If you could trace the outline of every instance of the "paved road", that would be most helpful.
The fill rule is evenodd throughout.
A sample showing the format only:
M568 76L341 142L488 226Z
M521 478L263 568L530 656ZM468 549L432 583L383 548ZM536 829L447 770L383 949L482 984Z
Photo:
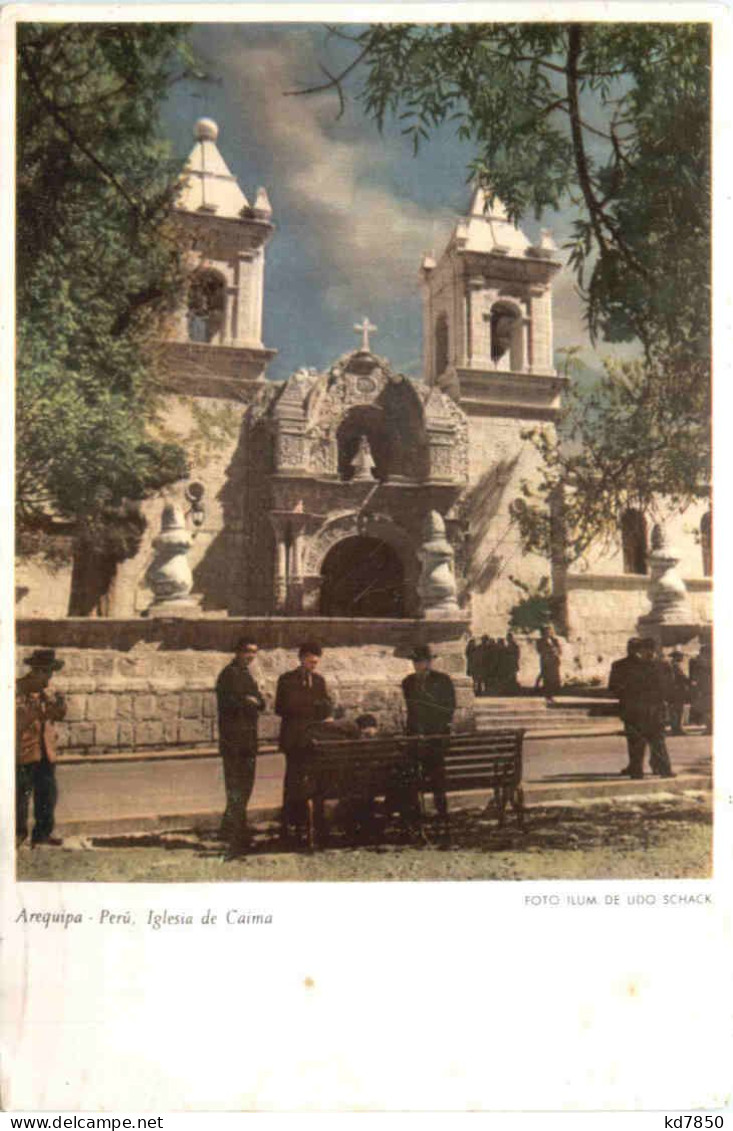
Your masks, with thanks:
M60 765L58 771L60 797L56 814L60 828L99 822L132 821L136 818L166 817L214 812L223 808L224 792L221 764L218 758L188 758L161 760ZM530 740L525 743L524 779L528 786L538 783L569 787L585 783L589 786L619 781L618 772L627 762L625 742L622 736L579 737ZM252 808L277 807L281 802L284 761L281 755L263 755L258 760L256 784L252 800ZM667 738L672 764L679 771L703 772L710 765L711 739L705 736Z

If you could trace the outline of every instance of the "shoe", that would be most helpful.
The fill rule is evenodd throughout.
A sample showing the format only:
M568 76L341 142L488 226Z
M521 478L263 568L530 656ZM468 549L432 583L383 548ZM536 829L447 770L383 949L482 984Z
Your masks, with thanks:
M62 838L49 835L49 836L37 838L35 836L32 840L32 847L40 846L61 847L64 843Z
M663 778L676 778L677 775L676 772L669 770L671 771L665 772L659 772L659 776Z
M628 765L619 772L620 776L631 776L631 767Z
M16 835L16 839L15 843L17 848L27 841L28 837L28 833L21 833Z

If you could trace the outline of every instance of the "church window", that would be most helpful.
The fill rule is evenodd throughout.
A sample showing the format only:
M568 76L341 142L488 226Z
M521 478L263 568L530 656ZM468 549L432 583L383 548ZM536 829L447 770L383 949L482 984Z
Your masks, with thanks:
M435 372L436 376L440 375L444 372L448 365L449 341L448 323L446 314L440 314L436 320L435 329Z
M223 330L225 310L225 286L223 278L216 272L202 269L194 275L189 286L188 309L188 332L189 340L197 342L210 342Z
M503 371L517 371L523 369L523 349L522 340L523 324L521 314L516 307L508 303L498 303L491 309L490 320L490 347L491 357L497 368Z
M700 542L702 551L703 571L704 576L711 576L713 571L712 552L712 517L709 510L703 517L700 524Z
M646 575L648 553L646 520L642 512L636 509L626 509L621 518L621 530L624 573Z

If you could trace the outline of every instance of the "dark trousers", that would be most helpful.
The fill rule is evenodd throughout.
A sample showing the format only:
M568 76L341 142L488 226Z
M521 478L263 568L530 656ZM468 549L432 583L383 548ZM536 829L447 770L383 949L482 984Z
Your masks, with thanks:
M220 751L222 756L226 797L226 808L222 821L221 832L224 837L233 842L240 842L247 839L247 821L246 810L254 787L256 764L256 739L254 744L250 741L228 741L220 743Z
M436 813L441 820L447 821L448 812L445 782L444 748L448 738L444 741L438 740L419 742L415 742L412 752L417 762L417 779L413 793L413 799L408 808L408 821L419 820L419 803L417 795L419 789L432 791Z
M33 798L34 822L33 840L37 840L50 836L54 828L54 817L58 794L55 772L55 765L44 758L38 762L16 766L16 835L23 837L28 836L29 809L31 794Z
M307 810L305 794L307 758L299 751L286 752L286 765L283 790L283 802L281 820L283 831L287 832L289 827L304 828L307 822Z
M647 711L649 712L629 713L624 720L624 725L629 757L630 777L641 778L644 772L644 757L647 743L650 751L650 767L652 771L667 777L672 771L665 740L663 714L659 711Z
M683 734L684 702L673 701L668 704L669 714L669 720L673 734Z

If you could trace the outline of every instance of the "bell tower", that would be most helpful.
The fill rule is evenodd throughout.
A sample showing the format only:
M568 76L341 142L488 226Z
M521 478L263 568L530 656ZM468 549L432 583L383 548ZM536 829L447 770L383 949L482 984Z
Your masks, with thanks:
M263 345L262 334L265 247L273 231L272 210L265 188L258 189L252 206L217 148L218 126L212 119L202 118L194 126L195 144L184 167L184 183L177 202L177 215L187 237L190 274L186 301L176 315L167 344L167 362L177 390L202 393L223 391L227 382L244 383L263 380L267 364L276 352ZM187 389L186 373L198 387Z
M551 430L560 410L562 391L568 379L558 375L553 364L552 283L561 267L552 238L546 231L536 245L509 219L503 205L496 199L489 205L485 190L476 188L467 214L458 221L440 259L425 255L420 272L423 297L423 353L425 381L452 396L468 419L468 486L449 518L463 529L461 596L471 613L473 632L503 635L507 631L509 612L518 599L512 576L520 562L523 581L537 585L553 566L537 555L525 555L511 513L512 502L523 495L524 485L541 479L541 460L535 447L526 437L527 427L537 423Z
M561 265L555 256L555 246L548 232L543 232L540 243L533 246L521 230L509 220L505 208L497 198L490 206L484 189L475 189L467 215L459 220L440 260L425 255L420 269L423 294L423 349L426 380L450 393L468 412L474 402L528 413L553 416L559 405L559 393L563 378L558 378L553 363L551 284Z

